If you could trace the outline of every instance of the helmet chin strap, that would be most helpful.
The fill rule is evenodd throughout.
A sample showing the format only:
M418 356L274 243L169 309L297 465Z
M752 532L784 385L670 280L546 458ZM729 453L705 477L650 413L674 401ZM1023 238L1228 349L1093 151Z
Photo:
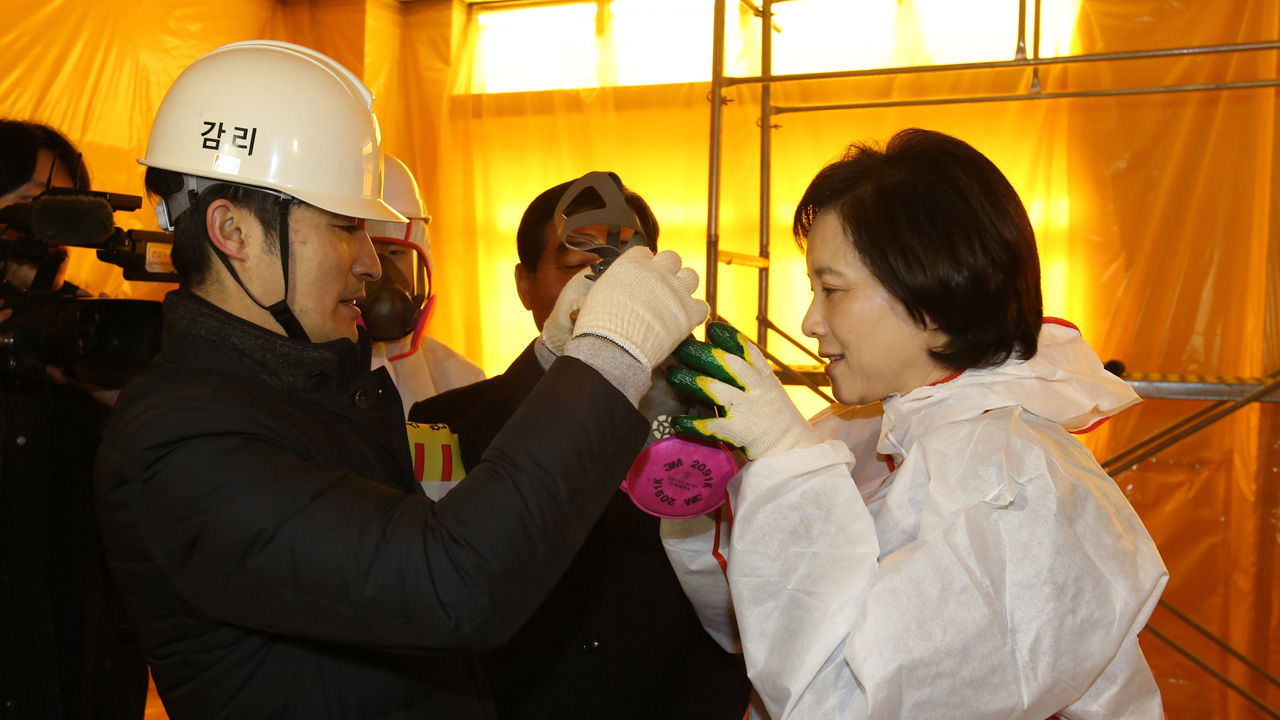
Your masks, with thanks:
M287 197L281 197L278 206L278 225L279 251L284 287L284 298L273 304L267 305L257 299L244 283L224 253L210 242L216 255L249 299L260 307L269 312L290 338L309 342L309 337L288 305L288 283L289 235L289 213L294 200Z

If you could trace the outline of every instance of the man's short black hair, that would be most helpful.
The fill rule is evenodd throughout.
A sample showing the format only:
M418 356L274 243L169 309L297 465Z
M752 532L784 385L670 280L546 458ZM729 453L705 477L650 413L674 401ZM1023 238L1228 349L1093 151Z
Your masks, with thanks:
M575 180L570 180L545 190L530 203L523 215L517 231L517 244L520 263L532 273L537 270L545 244L545 230L547 225L552 222L556 207L564 193ZM659 232L659 224L650 207L640 195L624 187L623 194L625 201L634 213L649 243L650 249L656 252ZM565 212L567 216L591 210L604 209L605 202L593 188L586 188L566 208Z
M829 210L836 213L861 260L881 284L924 329L930 321L950 338L943 347L929 351L937 362L953 370L993 366L1013 356L1028 359L1035 354L1043 316L1039 265L1033 230L1021 199L1003 174L990 160L965 142L941 133L912 128L897 133L882 150L863 144L850 145L843 157L822 169L807 188L795 212L792 228L801 247L819 213Z
M277 195L251 187L227 183L219 183L206 188L198 194L194 203L174 221L174 238L171 259L182 286L197 287L206 282L214 261L214 252L207 230L205 219L209 206L218 199L225 199L251 213L261 224L270 247L274 246L278 252L279 227L281 203L288 202ZM162 198L180 190L184 185L180 174L156 168L148 168L145 175L145 187L150 194Z
M39 150L48 150L52 155L56 164L61 165L75 184L75 189L86 190L90 188L89 173L80 153L68 139L50 127L35 123L6 119L0 121L0 195L8 194L30 181L36 170Z

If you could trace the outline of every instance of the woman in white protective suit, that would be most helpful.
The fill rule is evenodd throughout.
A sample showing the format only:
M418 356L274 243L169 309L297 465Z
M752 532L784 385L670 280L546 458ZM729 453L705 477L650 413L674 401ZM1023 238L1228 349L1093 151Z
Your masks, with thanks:
M805 252L814 297L802 329L817 341L837 400L856 408L833 406L808 425L791 403L757 348L727 325L710 325L707 344L688 341L676 354L694 370L672 370L670 381L723 407L723 418L678 418L677 429L741 446L751 460L729 486L729 507L700 518L664 521L663 534L669 556L705 627L728 648L741 650L762 704L753 715L785 718L1156 719L1163 717L1160 695L1136 639L1165 585L1168 575L1155 546L1124 496L1083 445L1073 437L1139 400L1128 385L1105 371L1074 325L1042 316L1039 269L1032 228L1015 190L988 159L961 140L913 128L895 135L883 150L858 145L817 174L796 209L794 231Z
M432 265L428 227L430 220L413 175L400 160L389 155L385 157L384 200L409 220L407 224L367 220L366 228L378 254L383 273L377 282L367 284L366 297L360 304L365 323L373 341L373 368L386 366L400 394L405 413L416 402L449 390L483 380L484 371L457 352L425 333L436 302L431 283Z

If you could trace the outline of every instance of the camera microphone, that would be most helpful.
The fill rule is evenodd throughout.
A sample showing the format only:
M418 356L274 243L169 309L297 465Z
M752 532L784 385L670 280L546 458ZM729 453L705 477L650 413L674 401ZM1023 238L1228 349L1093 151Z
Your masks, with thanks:
M97 197L55 195L37 198L31 205L29 226L31 234L50 245L65 245L83 247L102 248L115 231L112 206L105 200Z

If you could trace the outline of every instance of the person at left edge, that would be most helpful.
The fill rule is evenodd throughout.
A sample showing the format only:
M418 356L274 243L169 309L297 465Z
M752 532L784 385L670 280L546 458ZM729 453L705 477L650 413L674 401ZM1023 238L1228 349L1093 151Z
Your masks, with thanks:
M381 198L383 156L370 92L353 74L326 56L293 44L259 40L233 43L199 58L177 78L161 103L143 159L163 226L175 228L173 259L183 281L166 299L163 346L154 364L125 387L106 427L95 472L98 508L111 569L135 619L160 697L173 720L208 718L491 718L492 706L473 654L503 642L523 622L568 563L644 441L648 427L634 404L649 385L651 369L706 316L707 307L691 297L698 278L672 253L650 254L642 247L622 255L583 301L574 337L465 483L437 504L426 497L413 476L400 401L385 370L369 371L370 345L357 326L356 302L381 268L362 221L400 219Z
M54 366L25 372L21 364L0 363L0 708L2 717L35 720L91 717L100 720L138 720L144 713L148 672L122 606L109 581L93 507L93 460L108 409L88 387L68 382ZM56 129L35 123L0 118L0 209L33 202L50 189L90 191L90 173L78 149ZM19 231L0 223L3 268L0 299L69 300L84 292L64 280L66 248L27 246ZM29 303L12 319L13 308L0 309L0 334L7 334L14 324L31 328ZM23 352L22 339L9 352Z

